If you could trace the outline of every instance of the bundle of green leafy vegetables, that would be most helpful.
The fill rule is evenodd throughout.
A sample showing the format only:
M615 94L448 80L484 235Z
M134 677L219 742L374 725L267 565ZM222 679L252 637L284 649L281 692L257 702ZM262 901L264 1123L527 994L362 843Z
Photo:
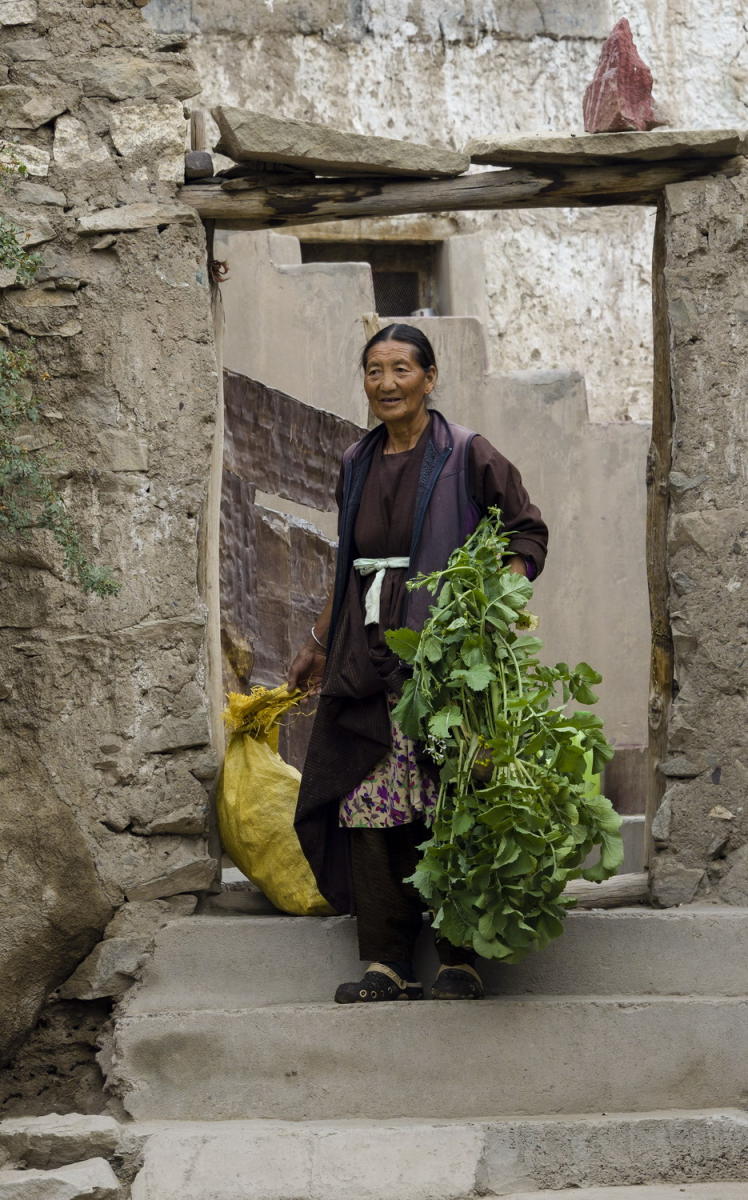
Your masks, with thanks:
M492 509L462 547L453 552L445 569L413 580L408 586L425 587L436 597L421 633L406 628L387 632L388 646L413 669L393 714L405 734L423 742L440 769L440 788L429 841L421 847L422 857L411 879L432 910L435 930L456 946L471 946L480 956L514 962L562 933L564 914L573 901L563 894L566 883L579 877L599 882L613 874L622 862L621 822L608 799L600 795L594 777L613 755L598 717L586 710L567 711L570 700L586 706L597 700L590 686L602 679L588 664L545 666L537 659L542 642L528 631L537 621L525 609L534 589L527 579L504 566L510 536L501 530L499 509ZM599 846L599 860L589 868L581 864Z

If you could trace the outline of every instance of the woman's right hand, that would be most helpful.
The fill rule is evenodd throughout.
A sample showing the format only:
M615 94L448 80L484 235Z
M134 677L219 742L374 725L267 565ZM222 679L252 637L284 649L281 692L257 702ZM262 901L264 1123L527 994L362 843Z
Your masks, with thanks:
M319 694L326 661L326 654L316 644L307 642L303 645L296 655L289 669L287 680L289 691L298 688L307 690L312 694Z

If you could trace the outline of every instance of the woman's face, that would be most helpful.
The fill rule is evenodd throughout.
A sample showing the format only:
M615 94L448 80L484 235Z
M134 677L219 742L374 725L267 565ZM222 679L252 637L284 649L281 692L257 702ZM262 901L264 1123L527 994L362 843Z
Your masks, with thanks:
M409 422L425 408L426 399L435 384L437 372L434 366L425 371L415 358L415 347L408 343L391 340L376 343L369 352L364 374L364 387L374 416L383 422L402 421Z

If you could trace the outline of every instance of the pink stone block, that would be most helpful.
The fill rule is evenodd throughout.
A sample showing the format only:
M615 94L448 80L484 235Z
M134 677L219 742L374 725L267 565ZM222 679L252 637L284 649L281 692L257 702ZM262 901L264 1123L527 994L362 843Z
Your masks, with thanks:
M596 133L651 129L663 123L657 117L652 97L652 74L636 50L628 19L622 18L616 25L603 46L593 80L586 90L583 102L584 127L587 132Z

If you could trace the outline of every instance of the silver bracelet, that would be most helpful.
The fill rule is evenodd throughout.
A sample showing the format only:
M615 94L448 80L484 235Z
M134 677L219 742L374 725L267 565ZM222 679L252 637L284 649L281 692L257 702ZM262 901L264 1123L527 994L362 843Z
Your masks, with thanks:
M320 640L315 633L313 624L310 630L310 632L313 640L316 644L323 652L323 653L327 654L327 648Z

